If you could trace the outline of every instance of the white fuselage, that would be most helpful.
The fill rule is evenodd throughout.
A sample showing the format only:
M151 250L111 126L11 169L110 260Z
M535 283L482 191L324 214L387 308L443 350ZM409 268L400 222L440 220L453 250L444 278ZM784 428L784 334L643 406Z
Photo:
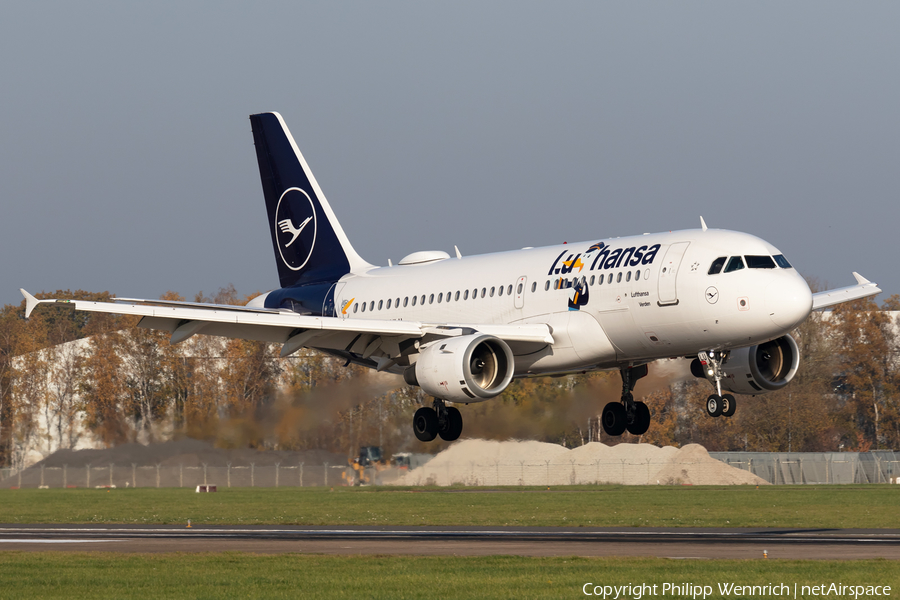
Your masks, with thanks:
M551 327L554 343L543 347L511 344L516 360L516 375L563 372L647 362L660 358L695 355L701 351L749 346L782 336L803 321L811 311L813 297L804 279L791 267L751 268L745 259L741 269L710 274L710 266L719 257L780 257L781 253L766 241L748 234L722 230L686 230L457 258L437 258L429 262L376 268L343 277L335 292L338 316L348 319L391 319L448 324L493 324L546 323ZM585 288L577 291L579 281Z

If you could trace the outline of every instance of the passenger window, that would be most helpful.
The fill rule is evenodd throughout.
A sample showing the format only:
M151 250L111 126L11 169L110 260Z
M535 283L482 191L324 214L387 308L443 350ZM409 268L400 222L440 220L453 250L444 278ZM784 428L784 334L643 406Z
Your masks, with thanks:
M791 264L787 261L783 255L777 255L773 257L779 267L787 269L792 268Z
M733 272L744 268L744 264L742 258L739 256L734 256L730 258L724 271L726 273Z
M432 292L429 297L429 304L433 304L434 302L434 295Z
M752 255L747 255L745 258L748 268L753 269L775 269L775 263L771 256L761 255L756 256Z
M388 299L387 304L387 309L391 309L392 303L392 299Z
M493 286L490 290L490 297L493 297L495 292L495 288Z
M511 295L512 293L512 284L509 284L507 287L507 295ZM521 294L521 290L520 289L520 292ZM521 286L519 287L521 288Z
M382 310L383 306L383 300L379 300L378 305L378 310Z
M708 272L709 275L714 275L720 273L726 261L727 257L717 257L713 262Z
M536 290L536 282L534 282L532 284L531 291L533 294Z
M500 286L498 296L502 296L504 291L504 287L502 286Z
M545 284L545 291L549 291L550 287L550 282L548 279Z
M464 289L463 300L468 300L469 294L469 292L467 288L465 291Z
M367 305L364 301L362 304L362 312L366 312L366 307Z
M638 281L640 278L640 271L638 270L636 270L634 274L635 281Z
M375 301L371 301L370 303L370 307L369 308L370 312L373 311L374 311L375 305Z
M590 285L594 285L595 281L595 277L593 274L590 279Z
M358 303L354 303L353 313L357 313L358 311L359 306Z
M455 292L454 301L459 301L460 297L460 292L458 291Z
M413 296L412 299L412 306L416 306L417 302L417 296Z
M523 284L521 283L519 283L517 287L517 295L521 295L523 291Z
M632 274L630 271L626 273L626 282L630 282Z
M423 294L420 299L420 304L423 305L425 304L425 300L426 296Z
M486 288L482 288L481 293L481 298L485 298L487 293L487 292Z
M439 293L437 301L439 302L437 303L441 303L443 298L443 293Z
M622 275L622 274L620 271L617 275L616 280L617 283L621 283Z
M408 302L409 298L407 297L405 297L403 303L404 308L408 306Z
M607 284L611 284L612 283L613 275L611 272L607 277Z

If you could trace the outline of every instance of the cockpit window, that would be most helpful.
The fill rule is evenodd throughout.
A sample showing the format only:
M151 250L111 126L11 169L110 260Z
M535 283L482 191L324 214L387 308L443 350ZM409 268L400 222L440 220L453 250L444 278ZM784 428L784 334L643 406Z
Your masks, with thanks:
M764 255L746 255L745 257L748 269L775 269L775 262L770 256Z
M708 272L709 275L714 275L720 273L728 257L717 257L713 262Z
M744 265L742 258L739 256L732 256L729 260L725 268L724 272L727 273L743 269Z
M777 255L773 257L775 261L779 267L787 269L792 268L791 264L789 263L783 255Z

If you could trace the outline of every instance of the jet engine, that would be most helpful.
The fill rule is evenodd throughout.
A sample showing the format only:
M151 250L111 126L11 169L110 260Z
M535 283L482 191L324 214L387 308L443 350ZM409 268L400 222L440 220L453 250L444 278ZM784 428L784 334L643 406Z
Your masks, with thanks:
M789 334L755 346L740 348L732 351L723 366L723 374L722 387L737 394L756 395L781 389L789 383L795 375L799 366L800 354L797 344Z
M473 334L436 341L420 351L417 361L403 373L407 384L421 386L425 392L440 399L455 402L479 402L495 397L504 391L511 381L514 373L514 358L509 346L501 339L486 334Z

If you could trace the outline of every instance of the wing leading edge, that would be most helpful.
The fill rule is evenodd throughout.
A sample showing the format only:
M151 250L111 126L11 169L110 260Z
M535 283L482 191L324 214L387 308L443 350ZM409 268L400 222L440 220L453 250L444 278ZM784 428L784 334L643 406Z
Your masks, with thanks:
M817 293L813 294L813 303L812 310L817 310L829 307L846 302L873 296L883 291L874 283L868 280L856 272L852 273L857 282L857 285L849 286Z
M26 319L41 304L58 303L72 305L75 310L137 316L142 317L139 327L167 331L171 334L170 343L179 343L196 334L219 336L283 344L281 356L286 356L305 346L351 353L366 359L382 357L385 364L409 352L412 339L425 343L434 339L479 332L495 336L508 342L519 342L545 345L554 343L550 327L545 324L435 324L397 320L347 319L302 315L293 312L236 306L129 299L130 303L85 301L61 299L38 299L21 288L26 301Z

